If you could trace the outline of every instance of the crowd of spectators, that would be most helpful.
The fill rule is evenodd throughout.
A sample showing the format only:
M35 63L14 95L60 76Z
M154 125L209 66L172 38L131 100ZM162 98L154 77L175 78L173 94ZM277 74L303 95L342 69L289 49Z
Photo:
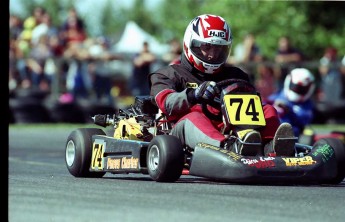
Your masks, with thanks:
M23 20L17 16L11 14L9 20L10 39L9 50L9 90L12 91L18 89L30 89L34 88L42 91L51 92L53 83L58 83L59 90L62 95L68 93L74 99L93 97L98 100L104 99L106 103L113 104L113 99L111 95L112 79L110 78L111 72L108 66L108 61L124 59L119 55L111 51L109 40L102 36L93 38L88 35L84 21L78 16L77 12L73 7L69 10L66 19L60 27L53 25L49 14L43 7L36 7L33 11L32 15Z
M112 69L109 65L109 61L116 60L124 60L123 56L113 51L107 38L103 37L92 38L87 33L84 21L79 17L77 12L73 7L69 10L66 19L60 27L54 25L48 12L43 7L36 7L30 16L23 20L17 16L10 13L9 24L10 35L9 46L9 90L36 88L43 91L51 92L53 84L57 82L61 96L67 94L74 99L87 99L94 98L99 101L103 100L110 105L115 99L112 90L114 83L112 79ZM303 66L305 59L303 52L293 45L291 39L287 36L282 36L277 41L277 47L275 57L269 60L263 55L253 33L247 33L242 41L234 44L232 53L228 62L239 66L249 72L258 90L264 99L283 87L284 79L291 69ZM334 47L326 48L324 56L320 59L319 66L312 72L319 81L315 96L315 102L329 105L330 103L345 104L345 56L343 60ZM149 64L160 59L166 64L173 63L179 60L182 45L176 38L170 41L171 51L159 58L149 51L149 46L144 43L142 52L138 48L138 57L132 60L133 69L132 76L137 81L127 85L131 94L136 95L149 92L147 87L141 83L145 80L136 76L143 72L148 73L151 66ZM142 66L143 58L147 58L146 65ZM269 61L272 65L267 65Z

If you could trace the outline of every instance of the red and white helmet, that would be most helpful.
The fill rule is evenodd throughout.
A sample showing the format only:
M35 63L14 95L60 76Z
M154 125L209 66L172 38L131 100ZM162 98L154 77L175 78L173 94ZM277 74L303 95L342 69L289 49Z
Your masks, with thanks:
M308 70L304 68L294 68L286 77L284 83L284 92L287 97L290 101L297 102L303 102L309 99L312 95L314 91L315 87L315 79L312 73Z
M226 62L231 50L232 42L232 34L229 26L223 18L219 16L209 14L205 14L196 17L191 21L187 27L184 35L183 46L183 50L184 54L188 60L195 68L204 73L211 74L217 73L222 65Z

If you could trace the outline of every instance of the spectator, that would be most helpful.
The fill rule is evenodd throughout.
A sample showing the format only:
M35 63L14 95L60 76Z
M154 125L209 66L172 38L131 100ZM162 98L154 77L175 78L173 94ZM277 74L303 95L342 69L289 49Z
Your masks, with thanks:
M322 58L320 59L319 72L321 78L320 91L318 96L318 100L321 101L327 101L334 100L336 101L341 99L341 95L343 86L342 87L341 80L341 75L340 70L337 63L337 51L334 47L330 47L326 49L324 54Z
M67 60L65 71L66 69L66 88L67 92L71 93L74 99L88 99L90 94L90 90L92 89L92 85L90 77L87 66L87 61L90 57L88 50L85 46L85 43L88 37L85 28L84 21L79 17L75 8L71 8L68 12L68 16L62 26L60 34L61 41L64 48L63 54L63 58Z
M39 40L42 35L46 35L49 37L53 36L58 34L58 29L54 26L53 26L51 22L51 18L49 14L47 13L46 13L41 16L41 23L34 27L32 31L31 43L33 44L37 44Z
M263 101L265 101L269 95L273 94L277 89L276 83L277 84L273 68L264 64L260 64L259 66L258 64L258 77L255 81L255 85L257 89L260 94Z
M34 44L31 51L30 52L30 56L27 60L27 65L30 71L31 81L33 86L45 91L49 91L52 79L52 76L44 72L44 68L47 60L48 59L52 57L52 52L49 45L49 40L47 35L41 35L37 43L38 44Z
M148 75L151 71L151 67L152 63L156 60L156 58L154 54L150 52L149 47L149 43L147 42L143 42L143 47L141 52L135 55L134 59L133 60L133 70L131 86L132 95L134 96L143 95L149 95Z
M70 28L71 23L75 24L78 29L85 30L85 24L83 20L79 17L77 12L75 8L73 7L69 9L67 18L63 25L63 30L66 30Z
M64 52L63 56L68 63L67 66L68 66L66 76L66 88L68 92L72 94L72 95L75 100L82 99L88 99L90 94L90 90L92 89L92 85L89 73L87 67L87 61L90 57L88 50L83 43L70 43Z
M85 27L83 20L79 18L75 9L76 8L73 8L69 10L68 16L62 27L62 33L61 33L64 44L67 48L69 44L74 43L83 43L87 38L88 37L86 32Z
M263 60L263 56L262 55L259 47L255 40L255 36L251 33L249 33L244 36L243 41L236 45L234 49L234 56L230 56L227 62L238 66L248 73L251 80L252 81L254 81L256 76L255 77L255 72L257 65L257 63L262 61Z
M25 19L23 24L24 28L24 29L21 35L22 35L23 38L31 40L32 32L32 31L35 27L41 23L42 19L42 17L45 13L45 9L39 6L34 8L32 15Z
M16 69L19 73L19 77L20 87L23 88L27 88L31 87L31 77L29 73L26 61L29 57L31 48L31 34L29 35L23 30L20 35L18 39L14 43L15 45L14 50L16 62L15 61Z
M292 46L290 38L286 36L283 36L279 38L277 51L275 57L275 61L280 67L280 69L277 69L278 85L279 88L283 88L284 81L286 76L289 72L292 69L297 67L299 62L303 62L303 56L302 52L298 49Z
M9 29L10 33L9 38L9 87L10 91L16 89L19 83L20 79L19 73L17 69L17 65L20 58L18 46L18 40L23 29L22 22L22 21L18 16L14 15L10 15L9 22Z
M252 62L261 62L263 58L259 47L255 41L255 36L251 33L250 33L246 35L245 36L242 43L237 44L234 50L234 55L230 61L230 63L238 64Z
M10 38L16 40L19 38L20 34L23 30L23 26L22 21L18 16L14 15L10 15L9 22Z
M320 121L334 121L336 122L341 119L345 119L342 114L345 112L344 82L344 75L341 74L341 64L339 68L340 62L337 55L337 49L330 47L325 50L324 56L320 59L319 72L321 78L320 85L317 97L317 109L320 114Z
M9 91L11 92L17 88L18 84L19 78L18 74L16 70L16 65L17 61L16 54L17 50L16 46L16 42L14 38L10 38L9 45Z
M109 40L104 37L98 37L93 45L89 46L89 52L91 60L89 64L89 70L91 77L94 92L98 101L102 101L103 98L105 98L107 104L113 106L114 104L114 99L111 94L111 90L113 86L112 78L113 72L111 61L115 60L122 59L122 57L111 52Z
M176 64L180 62L181 52L182 54L182 49L180 41L176 38L174 38L169 42L170 44L170 50L167 54L163 55L162 60L167 64Z
M311 123L314 117L314 104L312 100L312 96L314 92L315 88L315 78L313 74L308 70L304 68L295 68L287 75L284 81L284 88L278 92L271 95L267 98L267 103L272 104L276 108L281 122L286 122L290 123L293 127L294 133L297 138L303 131L305 127Z

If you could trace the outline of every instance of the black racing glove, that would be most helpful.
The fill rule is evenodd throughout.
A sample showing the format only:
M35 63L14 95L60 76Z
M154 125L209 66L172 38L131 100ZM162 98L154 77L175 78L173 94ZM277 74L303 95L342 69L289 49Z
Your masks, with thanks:
M195 89L190 89L187 96L189 101L193 104L211 101L213 101L215 97L219 95L220 93L220 89L215 85L217 84L213 81L206 81L201 84Z

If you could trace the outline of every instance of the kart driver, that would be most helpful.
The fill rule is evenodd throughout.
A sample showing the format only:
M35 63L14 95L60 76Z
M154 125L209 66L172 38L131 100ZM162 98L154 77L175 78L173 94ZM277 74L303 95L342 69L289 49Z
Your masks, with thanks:
M181 56L181 63L169 65L154 72L149 75L150 81L150 92L160 110L166 115L168 120L174 124L170 134L178 137L182 143L191 148L195 147L197 143L202 142L231 150L232 148L230 141L221 132L222 121L211 120L202 112L201 103L213 101L215 97L219 95L220 91L215 84L223 80L235 78L250 81L248 74L237 67L232 66L226 63L228 57L230 53L232 44L232 33L228 24L222 17L215 15L205 14L196 17L190 22L185 31L183 43L183 52ZM245 144L240 146L239 153L243 155L249 155L253 156L258 155L294 156L294 140L279 140L276 138L290 138L294 135L291 125L287 123L280 124L275 108L271 105L263 105L264 116L266 121L266 126L262 127L259 131L251 131L241 138L244 142L259 143L263 145L250 146Z
M303 68L295 68L286 76L283 89L280 91L271 95L267 98L267 102L275 107L278 112L278 115L282 123L283 122L287 122L291 124L293 128L296 137L299 137L303 131L306 125L310 124L312 122L314 115L314 105L312 100L312 96L316 86L315 81L314 75L307 69Z

